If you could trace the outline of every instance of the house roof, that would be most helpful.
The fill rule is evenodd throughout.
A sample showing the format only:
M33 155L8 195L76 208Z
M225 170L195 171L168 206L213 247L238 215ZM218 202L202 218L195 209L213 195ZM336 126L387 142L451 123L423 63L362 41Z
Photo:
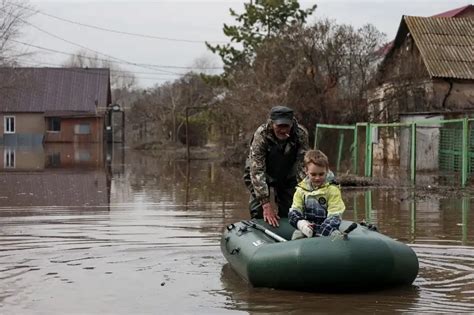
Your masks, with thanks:
M106 108L111 103L110 82L110 70L105 68L0 68L0 112L52 112L52 111L89 113L94 114Z
M435 17L455 17L459 16L468 11L474 9L474 7L471 3L470 5L468 5L458 8L447 11L434 15L432 16Z
M443 12L440 13L432 16L433 17L448 17L452 18L463 17L467 17L471 14L472 15L474 15L474 6L471 4L462 7ZM380 56L384 56L388 54L388 53L394 46L394 40L383 45L377 52Z
M421 17L403 16L402 21L395 40L395 46L400 45L409 34L413 37L415 43L419 50L430 77L464 79L474 79L474 19L466 18Z

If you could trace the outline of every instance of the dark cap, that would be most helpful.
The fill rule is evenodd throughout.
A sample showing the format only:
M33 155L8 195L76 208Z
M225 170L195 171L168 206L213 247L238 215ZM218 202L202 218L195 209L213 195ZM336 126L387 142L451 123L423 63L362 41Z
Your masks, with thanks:
M292 125L293 123L293 110L285 106L276 106L271 109L270 114L270 118L272 122L278 125L284 124L288 125Z

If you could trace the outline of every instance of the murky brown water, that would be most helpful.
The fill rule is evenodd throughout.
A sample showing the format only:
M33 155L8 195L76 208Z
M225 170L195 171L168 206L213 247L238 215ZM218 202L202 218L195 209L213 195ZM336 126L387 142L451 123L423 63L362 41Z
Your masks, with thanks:
M415 199L412 193L393 189L351 190L345 188L343 192L347 207L345 219L371 219L383 233L408 243L414 248L420 260L420 273L412 287L359 294L329 294L283 291L250 287L230 269L220 251L219 244L222 229L225 225L247 217L247 196L238 170L229 170L207 161L174 161L164 154L160 159L145 156L137 152L116 150L112 155L95 154L94 148L82 148L81 155L74 152L77 148L67 149L50 148L34 153L17 151L18 160L14 167L3 167L0 172L0 314L44 313L49 314L92 313L96 314L165 313L191 313L218 314L234 312L248 313L267 312L292 314L322 312L353 313L372 312L472 312L474 308L474 219L471 210L471 199L436 195ZM41 154L43 158L31 158L31 154ZM110 163L100 163L102 157Z

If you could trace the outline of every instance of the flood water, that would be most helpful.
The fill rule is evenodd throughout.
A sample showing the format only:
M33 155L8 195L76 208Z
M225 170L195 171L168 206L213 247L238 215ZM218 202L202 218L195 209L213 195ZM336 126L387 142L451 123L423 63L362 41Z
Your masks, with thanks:
M409 244L416 252L420 261L420 273L412 286L373 292L336 294L284 291L251 287L232 271L221 253L219 245L222 230L228 224L248 217L246 193L239 170L222 168L217 162L193 160L189 164L164 153L157 158L138 152L115 147L112 153L97 147L52 146L33 150L2 148L4 161L0 165L0 314L120 314L143 313L165 314L286 313L298 314L321 312L354 313L371 312L474 312L474 216L471 210L473 197L439 193L421 196L414 192L390 188L356 189L343 188L343 195L347 208L344 218L359 221L365 218L376 224L381 232Z

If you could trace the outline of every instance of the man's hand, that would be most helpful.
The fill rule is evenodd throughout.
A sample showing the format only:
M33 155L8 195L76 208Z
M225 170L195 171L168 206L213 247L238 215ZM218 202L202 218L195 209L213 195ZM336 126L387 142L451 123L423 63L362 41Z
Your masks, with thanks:
M309 238L313 236L313 229L312 225L309 221L305 220L300 220L297 222L297 226L300 231L307 237Z
M278 221L280 218L276 212L274 211L272 206L270 202L268 202L262 205L263 209L263 217L265 222L274 227L278 227L279 225Z

